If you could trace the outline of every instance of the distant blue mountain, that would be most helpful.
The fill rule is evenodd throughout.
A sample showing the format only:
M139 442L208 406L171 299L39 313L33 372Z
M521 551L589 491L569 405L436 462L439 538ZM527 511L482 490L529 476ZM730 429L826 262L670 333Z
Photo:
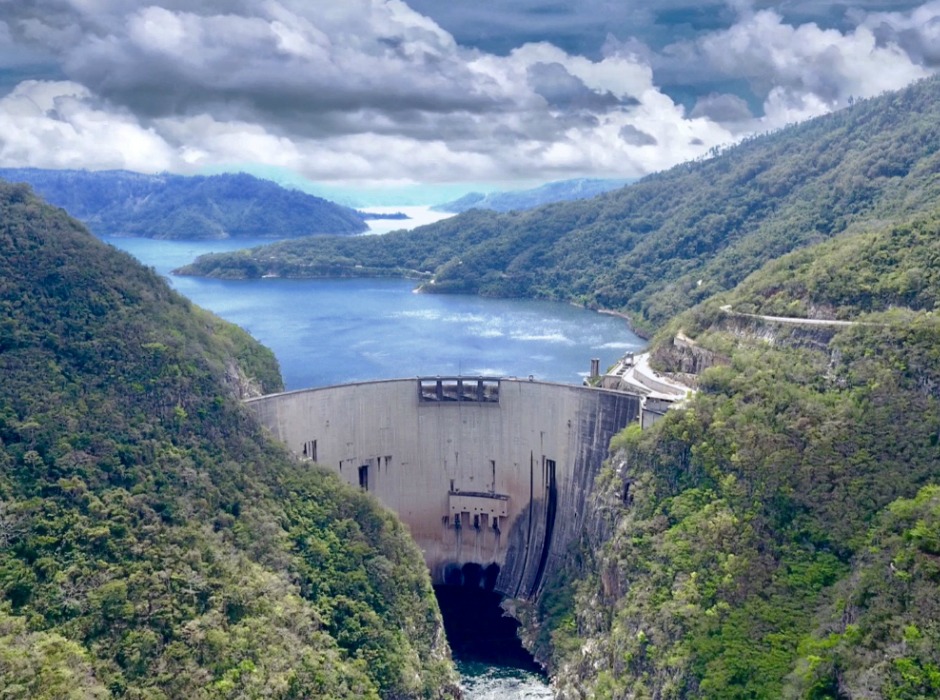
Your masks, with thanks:
M515 191L495 192L487 194L472 192L454 201L431 207L437 211L460 213L472 209L486 209L501 212L530 209L549 203L590 198L611 190L620 188L634 181L626 179L586 179L582 178L549 183L533 189Z
M321 234L353 235L367 230L363 215L352 209L244 173L194 177L167 174L149 175L125 171L47 170L37 169L0 169L0 179L28 184L47 201L66 210L97 234L161 239L290 238Z

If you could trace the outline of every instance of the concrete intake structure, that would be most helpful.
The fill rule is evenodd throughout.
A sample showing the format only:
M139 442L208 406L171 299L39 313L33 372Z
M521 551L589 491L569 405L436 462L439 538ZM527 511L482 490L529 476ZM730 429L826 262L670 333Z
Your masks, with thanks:
M354 384L271 395L246 401L264 425L298 455L332 468L347 482L369 491L402 519L423 552L435 584L480 585L511 597L536 597L542 584L580 532L593 482L607 456L610 438L639 417L641 398L624 392L514 379L479 377L430 377Z

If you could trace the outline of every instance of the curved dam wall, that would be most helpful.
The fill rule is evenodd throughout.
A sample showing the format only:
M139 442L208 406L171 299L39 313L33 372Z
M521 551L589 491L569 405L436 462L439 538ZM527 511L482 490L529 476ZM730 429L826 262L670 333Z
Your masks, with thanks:
M435 584L481 585L512 597L532 598L578 533L584 521L587 498L607 452L610 437L638 418L641 398L622 392L514 379L437 377L363 383L278 394L246 401L262 422L296 454L334 469L343 479L373 493L405 522L424 554Z

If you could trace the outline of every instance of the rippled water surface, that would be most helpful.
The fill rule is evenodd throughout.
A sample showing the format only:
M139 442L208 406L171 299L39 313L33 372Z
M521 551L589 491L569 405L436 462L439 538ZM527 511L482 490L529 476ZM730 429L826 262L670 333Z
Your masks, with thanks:
M546 680L538 675L516 669L469 662L458 662L457 666L462 678L461 685L466 700L539 700L552 698L552 694Z
M382 279L322 280L275 279L234 281L171 277L173 286L196 303L245 328L277 354L287 388L294 389L368 380L425 375L478 374L527 377L578 384L589 371L591 357L600 357L602 367L608 366L626 351L642 348L643 342L628 330L625 321L561 303L520 300L485 299L473 296L413 294L413 281ZM204 252L245 248L245 241L176 242L113 238L107 242L125 250L165 275Z

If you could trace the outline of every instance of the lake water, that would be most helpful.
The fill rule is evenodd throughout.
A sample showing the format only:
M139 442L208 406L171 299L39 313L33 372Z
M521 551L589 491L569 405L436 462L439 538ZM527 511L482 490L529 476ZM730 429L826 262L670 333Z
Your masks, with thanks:
M454 216L451 212L437 212L426 206L386 206L382 207L369 207L362 210L367 213L389 214L402 213L409 217L407 220L387 219L371 220L367 222L371 234L382 234L401 229L411 229L436 222Z
M602 368L610 365L626 351L642 349L645 342L630 332L623 320L560 303L488 299L469 296L414 294L412 281L363 279L347 280L289 280L279 279L228 281L171 276L169 272L206 252L231 250L271 241L241 241L173 242L111 237L108 242L126 251L164 275L177 290L201 306L241 326L276 353L288 389L333 385L347 382L426 375L479 374L525 377L531 375L543 380L578 383L587 375L592 357L600 357ZM466 700L540 700L553 697L545 679L525 671L457 660Z
M264 241L220 241L174 242L112 237L106 240L169 277L171 285L194 302L239 325L276 353L288 390L352 382L423 375L489 375L512 376L579 384L588 373L592 356L600 358L604 369L627 351L638 350L645 345L622 320L563 303L523 300L488 299L465 295L413 294L414 281L389 279L308 280L273 279L234 281L169 276L169 272L205 252L231 250Z

